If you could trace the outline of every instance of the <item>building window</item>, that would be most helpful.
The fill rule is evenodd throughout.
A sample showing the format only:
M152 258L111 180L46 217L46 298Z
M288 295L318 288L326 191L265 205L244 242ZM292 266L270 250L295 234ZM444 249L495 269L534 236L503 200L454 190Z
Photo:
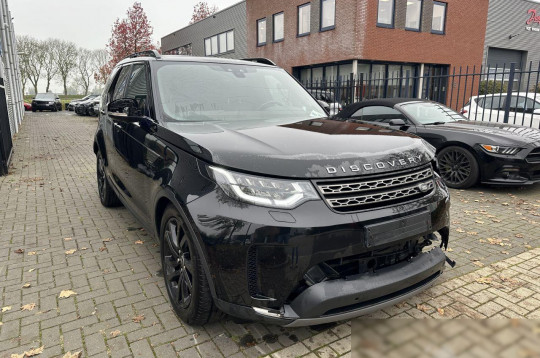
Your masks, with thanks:
M442 2L434 1L433 11L432 26L432 33L439 34L445 34L446 14L447 4Z
M422 8L423 0L407 0L406 17L406 23L405 27L407 30L420 31L421 23L422 12Z
M262 46L266 44L266 18L262 19L257 20L257 44L258 46Z
M309 34L310 32L310 7L311 9L310 3L306 3L308 4L300 5L298 8L298 36L304 36Z
M378 6L378 10L377 25L383 27L394 28L394 0L379 0Z
M221 33L205 39L205 55L209 56L226 53L234 51L234 30L232 30L227 32Z
M322 31L329 30L335 28L335 0L321 0L321 21L320 30Z
M284 40L284 14L282 11L281 13L275 14L273 16L273 41L275 42L279 42Z
M192 48L192 44L188 44L186 45L185 45L175 49L167 51L165 54L170 55L184 55L191 56L193 55Z

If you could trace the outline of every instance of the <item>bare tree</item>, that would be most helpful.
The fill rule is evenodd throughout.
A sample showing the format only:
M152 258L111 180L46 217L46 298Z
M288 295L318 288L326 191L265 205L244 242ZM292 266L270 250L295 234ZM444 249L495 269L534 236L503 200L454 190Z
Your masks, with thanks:
M58 73L58 66L56 58L57 54L56 49L58 46L60 41L56 39L49 39L41 43L45 58L43 69L43 73L46 81L46 92L49 92L51 83Z
M92 51L93 65L94 79L96 83L103 85L107 79L106 77L100 75L100 70L104 67L109 63L110 59L107 49L100 49Z
M29 69L30 64L31 48L30 44L31 38L26 35L24 36L17 36L17 46L19 53L19 66L21 74L22 88L23 94L27 93L26 92L26 84L29 78L30 72L30 67Z
M94 72L93 56L93 52L89 50L81 48L79 50L77 64L77 72L76 81L80 86L85 95L87 95L91 82Z
M43 69L45 64L46 58L45 54L43 50L43 44L38 40L34 38L26 36L22 41L25 43L21 46L23 47L18 50L25 53L26 59L22 62L26 61L27 67L27 78L31 83L34 88L35 93L38 93L38 84L41 77Z
M59 74L62 80L63 84L64 91L64 95L67 95L68 78L72 70L76 68L77 66L78 51L76 46L74 43L66 41L58 41L58 45L55 50L56 56L55 56Z

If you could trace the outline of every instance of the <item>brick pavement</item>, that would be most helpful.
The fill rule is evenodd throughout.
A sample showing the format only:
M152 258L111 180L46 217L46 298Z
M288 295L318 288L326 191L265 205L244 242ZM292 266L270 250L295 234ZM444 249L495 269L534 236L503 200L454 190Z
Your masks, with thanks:
M15 141L15 154L9 176L0 178L0 196L5 204L0 209L0 310L0 358L44 346L40 357L61 357L67 352L82 351L84 357L214 357L250 357L270 354L274 357L326 357L351 355L350 322L325 327L289 329L255 323L242 324L227 320L196 328L185 325L175 317L170 308L159 272L160 266L157 242L146 234L125 208L104 209L98 200L95 176L95 160L91 145L97 119L61 112L28 114ZM452 191L452 219L451 256L459 262L456 268L447 270L435 288L398 306L375 313L374 317L406 316L438 317L437 308L444 308L448 318L464 307L469 308L460 315L479 317L504 316L534 317L534 310L523 311L538 303L538 284L524 280L528 260L507 268L490 265L510 258L518 260L526 255L538 255L532 249L540 247L540 187L519 189L479 188L467 191ZM495 294L500 284L515 284L514 280L528 282L514 290L525 296L525 308L515 304L511 295ZM59 297L64 289L77 293L65 298ZM479 275L487 276L482 283L475 282ZM501 282L498 273L509 280ZM524 308L505 309L511 306Z

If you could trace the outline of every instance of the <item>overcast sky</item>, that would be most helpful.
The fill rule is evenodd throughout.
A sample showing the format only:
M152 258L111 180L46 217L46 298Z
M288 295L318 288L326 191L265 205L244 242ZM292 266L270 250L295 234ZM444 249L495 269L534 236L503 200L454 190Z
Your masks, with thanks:
M135 0L92 0L88 1L76 0L7 0L13 19L16 35L30 35L38 39L57 38L75 42L78 46L90 49L99 49L105 47L111 35L111 29L115 19L126 17L126 12L133 4ZM139 0L143 7L154 30L153 38L156 43L164 36L187 25L193 12L193 6L201 0ZM240 1L241 0L208 0L209 5L216 5L219 9L223 9ZM61 92L61 86L55 82L52 91ZM44 90L44 83L40 83L39 90Z
M57 38L73 41L78 45L90 49L104 48L110 37L112 25L116 19L125 17L127 9L133 5L134 0L93 0L89 1L73 0L8 0L9 7L13 18L16 34L30 35L40 39ZM193 12L193 6L200 0L139 0L147 15L154 29L154 41L158 41L164 36L187 25ZM209 0L209 5L217 5L219 9L223 9L241 0Z

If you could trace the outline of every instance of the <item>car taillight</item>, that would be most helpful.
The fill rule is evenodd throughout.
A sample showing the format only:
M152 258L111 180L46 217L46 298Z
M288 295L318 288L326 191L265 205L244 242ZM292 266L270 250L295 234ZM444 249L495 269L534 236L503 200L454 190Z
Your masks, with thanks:
M468 111L464 109L462 109L460 113L463 115L468 113Z

